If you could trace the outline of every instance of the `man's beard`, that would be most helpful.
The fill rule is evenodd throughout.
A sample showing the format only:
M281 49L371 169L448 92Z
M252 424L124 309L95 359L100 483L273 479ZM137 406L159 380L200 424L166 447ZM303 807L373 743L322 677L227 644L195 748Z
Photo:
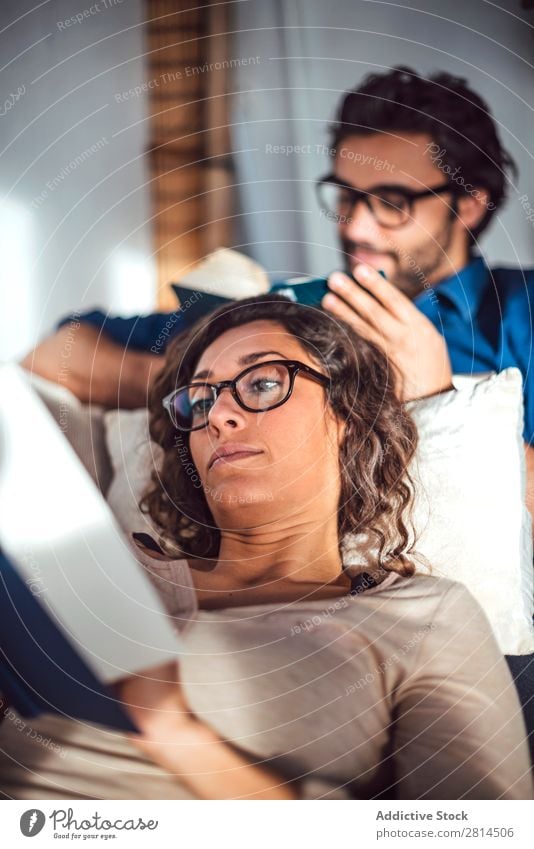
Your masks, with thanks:
M453 216L447 219L441 232L435 239L429 239L426 245L407 251L396 244L393 239L387 248L376 252L390 255L396 264L396 269L390 281L411 300L440 281L439 270L441 266L447 267L447 255L453 236ZM366 245L341 238L341 245L343 252L345 273L352 277L352 269L350 265L350 256L357 253L358 249L376 250L370 245Z

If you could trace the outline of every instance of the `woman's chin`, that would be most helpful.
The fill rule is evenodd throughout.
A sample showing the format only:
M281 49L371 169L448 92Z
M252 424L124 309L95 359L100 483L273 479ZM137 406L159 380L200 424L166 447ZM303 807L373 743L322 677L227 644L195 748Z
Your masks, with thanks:
M220 481L215 485L204 487L204 491L211 510L216 513L218 508L225 511L232 510L247 509L268 504L274 501L273 491L264 486L251 486L250 479L238 481L234 478L230 481Z

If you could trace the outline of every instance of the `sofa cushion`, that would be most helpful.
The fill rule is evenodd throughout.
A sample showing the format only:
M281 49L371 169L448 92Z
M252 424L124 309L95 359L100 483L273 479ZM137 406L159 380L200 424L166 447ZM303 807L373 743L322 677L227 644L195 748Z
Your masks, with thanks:
M112 475L111 461L107 450L102 406L81 403L69 389L59 384L28 373L31 384L38 395L45 404L63 432L83 464L103 493L107 491Z

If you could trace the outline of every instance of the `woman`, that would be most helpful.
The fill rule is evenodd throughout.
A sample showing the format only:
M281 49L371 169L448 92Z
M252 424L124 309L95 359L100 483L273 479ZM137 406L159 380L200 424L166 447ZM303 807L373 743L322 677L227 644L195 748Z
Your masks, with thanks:
M532 790L522 716L509 672L492 636L486 618L468 592L458 584L414 573L413 537L410 528L411 485L407 469L416 447L416 427L396 395L396 379L379 349L327 314L296 305L281 297L262 296L226 306L172 342L151 398L151 436L163 448L163 461L142 504L160 530L161 548L188 557L199 610L185 633L179 684L174 666L164 666L145 678L129 678L119 690L142 734L132 739L150 758L174 774L199 798L299 798L302 779L313 776L323 783L325 798L340 787L351 797L442 798L531 798ZM363 565L350 573L343 565L343 539L348 533L360 535Z

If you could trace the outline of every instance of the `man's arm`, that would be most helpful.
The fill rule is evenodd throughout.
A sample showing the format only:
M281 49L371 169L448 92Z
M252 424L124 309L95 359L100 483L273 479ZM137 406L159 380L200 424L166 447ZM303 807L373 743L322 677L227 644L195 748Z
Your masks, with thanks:
M21 365L31 372L67 387L82 401L111 407L116 406L131 408L145 406L147 402L147 393L152 380L163 365L164 359L161 355L128 349L113 341L96 327L90 324L75 322L61 326L54 334L43 341L23 359Z
M81 400L109 406L136 407L146 405L148 386L163 363L163 354L169 340L187 326L183 312L179 309L172 313L155 313L143 316L111 317L106 313L97 310L80 315L76 314L62 321L56 333L46 339L24 358L21 365L41 376L66 386Z

